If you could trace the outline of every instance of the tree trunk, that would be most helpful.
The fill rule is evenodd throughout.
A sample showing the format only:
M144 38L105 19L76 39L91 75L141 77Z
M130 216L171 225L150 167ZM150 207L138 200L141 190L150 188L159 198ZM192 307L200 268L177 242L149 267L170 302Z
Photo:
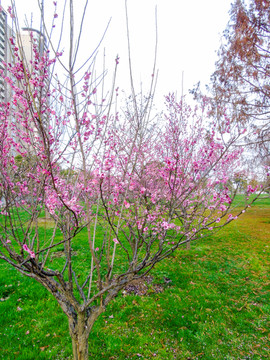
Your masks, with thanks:
M69 327L70 333L72 340L73 356L73 360L89 360L88 353L88 340L89 334L93 324L89 325L89 319L88 322L88 326L87 323L87 316L86 312L82 312L84 313L74 314L73 318L69 318ZM93 321L94 323L94 318Z

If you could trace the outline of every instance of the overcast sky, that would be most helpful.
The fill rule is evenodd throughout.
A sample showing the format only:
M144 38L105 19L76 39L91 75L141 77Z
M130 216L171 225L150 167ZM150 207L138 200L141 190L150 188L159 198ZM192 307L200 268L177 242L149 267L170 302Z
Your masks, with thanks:
M216 58L216 52L219 48L221 35L229 19L230 0L127 0L128 8L133 69L138 93L140 81L146 91L151 78L154 55L155 35L155 9L157 5L158 45L158 54L157 67L159 71L157 94L157 99L169 92L176 91L180 94L182 74L184 71L184 94L199 81L203 84L207 83L211 74L214 70L214 65ZM106 62L109 69L113 67L116 54L120 56L120 71L117 85L129 91L127 83L127 49L125 11L125 0L90 0L84 28L85 35L82 39L82 49L79 60L95 49L110 18L111 22L108 31L100 49L101 54L106 47ZM24 23L24 15L33 22L33 26L39 27L35 22L38 18L36 0L17 0L17 9L22 27ZM75 8L79 18L82 11L83 0L74 0ZM60 10L64 0L58 0L59 18L54 19L60 23ZM43 0L47 9L54 2L51 0ZM9 0L2 0L2 5L6 8ZM49 9L45 15L48 20L51 15Z

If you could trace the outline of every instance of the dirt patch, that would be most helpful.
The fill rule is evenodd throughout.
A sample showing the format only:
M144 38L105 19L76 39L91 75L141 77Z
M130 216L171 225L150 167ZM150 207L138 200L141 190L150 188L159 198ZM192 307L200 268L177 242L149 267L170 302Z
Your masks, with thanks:
M38 224L44 226L50 227L54 227L55 225L55 221L50 218L38 218Z
M153 284L154 277L150 276L145 276L145 277L131 281L128 285L124 288L123 295L132 294L140 296L142 296L146 295L150 293L160 293L164 291L164 285L160 284ZM167 278L164 278L164 282L168 284L171 280Z
M66 251L59 251L51 253L51 259L58 258L66 257L65 252ZM77 252L76 251L72 251L71 255L74 256L78 255L77 254Z

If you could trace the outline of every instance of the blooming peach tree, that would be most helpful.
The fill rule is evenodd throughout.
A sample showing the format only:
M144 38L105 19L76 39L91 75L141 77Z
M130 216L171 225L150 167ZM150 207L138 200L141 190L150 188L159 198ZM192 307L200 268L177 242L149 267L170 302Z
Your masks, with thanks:
M72 343L74 360L88 359L88 338L95 321L113 298L133 280L143 277L159 262L164 260L180 246L205 236L235 219L230 210L233 197L228 185L228 174L238 170L241 160L241 148L236 150L231 146L241 134L241 130L230 133L228 119L226 142L220 137L215 122L207 120L207 105L194 110L171 94L165 98L167 110L152 121L150 114L151 108L150 93L144 106L140 109L135 94L131 96L131 106L121 113L111 111L116 94L114 85L107 98L97 101L100 90L92 68L87 68L81 80L77 82L76 72L71 60L66 71L68 82L61 83L60 78L52 79L56 64L62 63L60 52L40 52L36 39L32 35L33 57L31 64L27 64L20 46L10 39L15 61L11 64L4 63L4 70L0 71L12 93L11 97L0 104L0 190L1 202L0 225L0 257L23 274L36 280L51 293L67 316ZM52 225L49 236L41 231L41 220L45 217ZM64 248L62 262L54 254ZM117 56L115 64L117 70L120 60ZM248 186L248 193L256 190ZM86 256L81 269L82 256Z

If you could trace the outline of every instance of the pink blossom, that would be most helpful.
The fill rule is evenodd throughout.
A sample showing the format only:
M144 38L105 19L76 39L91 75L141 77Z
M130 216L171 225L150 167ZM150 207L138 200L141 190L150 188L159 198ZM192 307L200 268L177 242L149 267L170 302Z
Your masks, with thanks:
M253 189L251 185L248 185L247 188L247 192L250 193L248 192L253 193L256 191L257 187L256 185Z
M169 225L168 222L164 221L161 223L161 225L165 230L169 229Z
M119 240L118 242L117 238L113 238L113 242L116 244L119 244Z
M220 210L222 211L226 211L227 207L226 206L222 204L221 206L220 204Z
M11 17L11 18L15 18L15 16L13 12L13 10L11 6L9 6L8 9L7 9Z
M228 217L227 221L228 219L228 221L233 219L233 215L231 214L229 214Z
M30 251L27 245L25 244L24 243L23 248L24 250L28 252Z
M29 249L27 245L25 244L23 244L23 249L27 252L29 253L31 258L35 258L35 253Z

